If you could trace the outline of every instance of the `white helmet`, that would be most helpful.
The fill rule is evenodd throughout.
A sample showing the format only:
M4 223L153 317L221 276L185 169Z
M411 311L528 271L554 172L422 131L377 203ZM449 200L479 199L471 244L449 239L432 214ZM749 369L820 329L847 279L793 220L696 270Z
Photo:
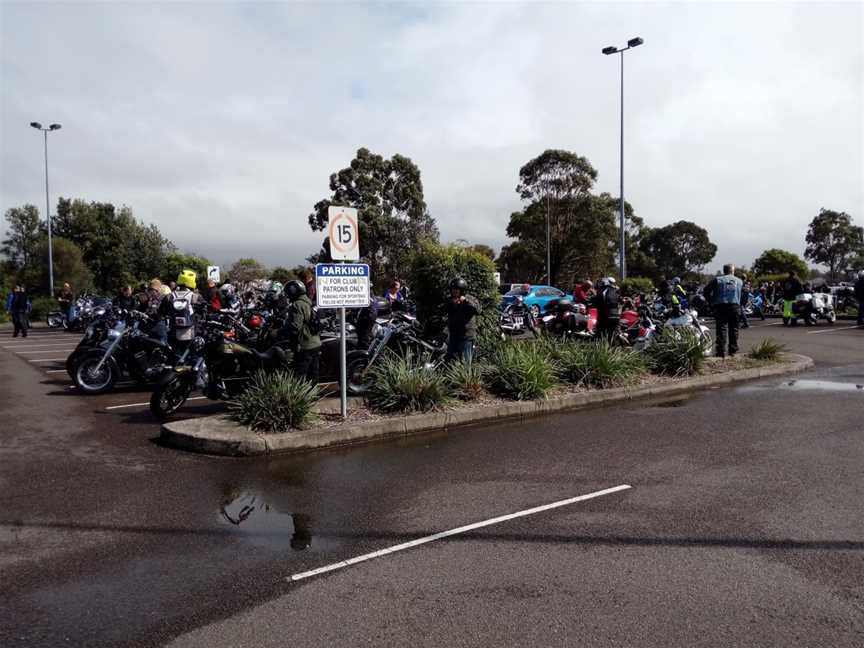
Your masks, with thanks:
M235 294L235 289L233 285L229 283L221 285L221 293L226 297L233 297Z

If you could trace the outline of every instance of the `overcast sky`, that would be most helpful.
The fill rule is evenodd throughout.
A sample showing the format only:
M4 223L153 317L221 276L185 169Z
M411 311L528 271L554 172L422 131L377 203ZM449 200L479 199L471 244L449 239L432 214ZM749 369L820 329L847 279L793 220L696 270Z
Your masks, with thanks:
M445 240L465 239L501 249L510 212L520 207L515 189L519 166L548 148L566 148L588 157L599 173L597 189L618 195L618 60L599 51L640 35L646 43L625 56L625 196L650 226L686 219L706 227L720 249L712 268L728 260L749 265L764 248L781 247L803 254L805 227L821 207L847 211L862 225L864 217L864 3L460 3L456 4L272 3L17 3L0 0L2 71L0 131L0 208L32 203L45 210L42 137L27 124L61 122L62 130L49 136L51 194L125 204L184 249L197 251L221 263L252 255L269 264L293 265L320 247L321 234L310 232L306 219L316 201L328 196L328 174L347 165L361 145L383 155L407 154L421 169L427 203Z

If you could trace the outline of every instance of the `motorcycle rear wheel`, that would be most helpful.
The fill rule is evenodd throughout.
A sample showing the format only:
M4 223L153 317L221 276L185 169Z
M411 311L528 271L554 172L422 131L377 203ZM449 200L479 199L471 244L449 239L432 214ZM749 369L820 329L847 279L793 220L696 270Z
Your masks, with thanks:
M157 386L152 393L149 405L150 411L158 420L163 421L177 411L187 400L192 390L192 385L180 380L177 376L170 380Z
M366 373L369 361L368 356L360 356L353 359L349 359L346 369L347 385L347 391L351 394L357 396L365 394L369 388L369 379Z

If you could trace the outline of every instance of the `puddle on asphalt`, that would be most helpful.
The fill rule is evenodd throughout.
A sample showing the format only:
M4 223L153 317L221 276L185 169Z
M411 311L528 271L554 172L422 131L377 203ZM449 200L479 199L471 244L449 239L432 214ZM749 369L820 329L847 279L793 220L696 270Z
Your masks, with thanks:
M276 510L258 494L244 491L228 495L220 507L218 516L221 523L234 529L253 543L279 547L289 547L297 552L307 549L312 546L312 518L308 515L297 513L287 513Z
M742 393L762 391L770 389L775 389L797 391L816 391L839 392L855 392L864 394L864 384L860 383L842 382L822 380L799 379L801 380L787 380L778 385L750 385L739 387L736 391Z
M635 402L630 406L625 408L629 410L640 410L658 408L680 408L692 403L693 396L676 396L669 398L655 398L641 399Z

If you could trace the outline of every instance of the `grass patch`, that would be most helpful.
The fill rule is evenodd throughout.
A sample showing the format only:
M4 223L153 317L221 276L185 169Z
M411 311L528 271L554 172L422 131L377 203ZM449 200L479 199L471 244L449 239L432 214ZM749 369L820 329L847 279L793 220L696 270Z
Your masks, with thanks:
M647 371L644 359L640 354L630 349L610 346L607 342L593 342L582 344L571 344L560 346L555 349L556 356L555 360L558 376L564 381L572 384L601 389L625 386L637 383Z
M651 342L644 352L647 365L654 373L676 377L693 375L701 373L705 362L705 354L702 340L697 332L689 328L667 327Z
M445 367L444 374L451 395L463 401L471 401L476 400L484 394L484 376L485 366L480 363L451 362Z
M248 387L239 396L228 402L229 417L257 431L268 432L283 432L304 427L318 418L314 408L320 398L318 387L288 371L280 370L268 373L259 371L252 378Z
M787 349L785 345L770 339L763 339L748 352L747 356L752 359L756 360L772 362L780 362L781 356Z
M543 398L556 383L554 364L543 344L532 342L521 342L507 341L498 346L490 358L486 377L487 385L492 392L503 397L518 400L527 400Z
M439 408L450 401L448 383L443 372L432 366L427 357L409 354L403 357L387 351L369 371L370 379L370 387L365 397L368 405L373 410L384 413L413 412L424 412Z

